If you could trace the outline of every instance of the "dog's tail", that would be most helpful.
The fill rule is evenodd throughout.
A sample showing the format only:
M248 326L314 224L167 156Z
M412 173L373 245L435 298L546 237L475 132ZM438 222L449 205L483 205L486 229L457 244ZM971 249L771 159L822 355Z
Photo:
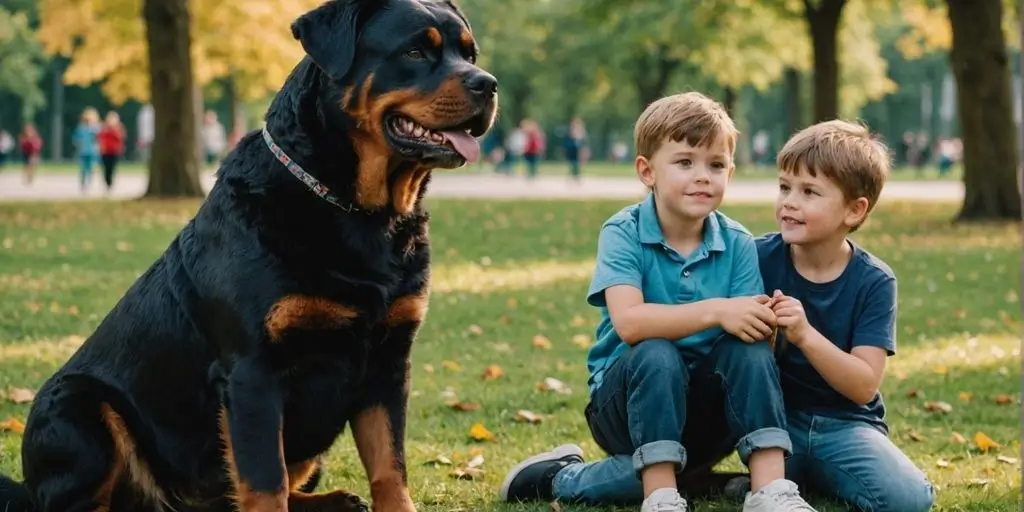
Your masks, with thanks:
M0 474L0 511L7 512L33 512L37 510L32 500L32 496L28 489L23 483L17 482L6 476Z

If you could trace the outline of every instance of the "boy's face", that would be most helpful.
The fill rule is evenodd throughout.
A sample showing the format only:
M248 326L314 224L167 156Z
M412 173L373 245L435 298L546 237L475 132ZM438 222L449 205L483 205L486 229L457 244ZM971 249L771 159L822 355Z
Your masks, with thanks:
M822 173L812 176L805 169L795 173L779 171L779 190L775 206L775 217L780 227L781 235L787 243L801 245L813 244L838 236L844 237L861 222L866 214L868 201L864 197L848 201L839 187Z
M726 187L733 173L734 167L731 150L725 137L718 137L709 147L694 147L684 140L677 142L667 139L649 160L639 155L636 160L636 170L642 182L653 190L659 207L672 214L687 219L701 219L707 216L721 204Z

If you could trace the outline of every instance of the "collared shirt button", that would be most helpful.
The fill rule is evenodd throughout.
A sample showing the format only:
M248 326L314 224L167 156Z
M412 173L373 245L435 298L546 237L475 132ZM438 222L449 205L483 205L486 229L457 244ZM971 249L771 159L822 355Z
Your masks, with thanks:
M684 271L683 274L684 277L689 277L690 275L690 271L686 270L688 271Z

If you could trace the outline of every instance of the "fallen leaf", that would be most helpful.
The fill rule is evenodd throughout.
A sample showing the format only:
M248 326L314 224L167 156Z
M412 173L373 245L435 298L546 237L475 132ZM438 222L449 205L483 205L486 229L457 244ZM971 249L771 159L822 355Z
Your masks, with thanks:
M482 466L485 460L482 453L478 453L464 465L467 467L470 468L476 468Z
M916 388L913 388L906 393L906 397L911 398L923 398L924 396L923 392Z
M12 417L7 419L0 422L0 431L10 431L15 432L20 434L24 433L25 425L19 420Z
M935 412L939 412L948 413L952 411L952 406L946 402L938 401L928 401L924 403L924 409L930 411Z
M514 297L509 297L506 302L506 305L507 309L516 309L518 305L518 300Z
M1000 394L995 397L995 402L1000 405L1005 405L1014 403L1014 399L1011 395Z
M423 366L423 370L428 373L434 373L434 369L433 365L429 364L424 364Z
M570 324L575 327L580 327L586 325L586 320L582 315L577 314L571 320Z
M452 470L450 475L458 479L467 480L476 480L482 478L484 475L484 470L477 468L466 468L460 467Z
M996 457L998 461L1003 462L1009 464L1015 464L1019 461L1018 460L1017 458L1010 457L1002 455L1000 455Z
M534 348L546 350L550 350L552 347L551 341L545 336L541 334L536 334L532 339L532 344Z
M494 380L504 375L504 371L500 366L492 364L486 367L481 377L485 380Z
M967 441L965 437L961 434L957 432L952 432L950 439L951 442L959 444L965 444Z
M471 428L469 432L469 436L473 439L477 441L485 441L494 439L494 434L487 429L483 424L479 423L475 423Z
M943 468L947 467L951 464L950 463L944 459L939 458L936 462L936 466Z
M572 337L572 343L577 346L583 349L587 349L592 346L592 342L590 336L583 334L577 334Z
M123 241L118 241L115 245L116 249L121 252L128 252L133 250L133 244Z
M958 395L958 399L963 402L970 402L973 397L973 393L967 392L960 392Z
M452 463L451 459L444 455L439 455L425 462L424 465L431 465L435 466L442 465L451 465Z
M989 481L988 479L978 478L973 478L968 482L970 486L984 486L988 485Z
M79 310L77 306L73 305L70 305L67 310L68 314L75 316L79 315Z
M937 374L943 375L948 373L948 368L944 365L939 364L941 365L937 365L933 368L933 372Z
M468 331L470 334L478 336L483 334L483 330L480 326L476 324L473 324L468 327Z
M508 343L502 342L500 343L491 344L491 348L496 352L503 353L509 353L512 351L511 347Z
M981 432L976 432L974 439L975 444L980 451L986 452L990 449L999 448L1001 445L993 440L985 434Z
M9 400L16 404L23 404L31 402L34 398L36 392L23 388L10 388L7 394Z
M455 390L451 386L447 386L441 393L441 397L447 400L453 400L457 397Z
M461 371L461 366L456 362L448 360L444 360L446 361L442 361L442 366L447 369L451 371L456 372Z
M519 410L515 416L515 421L520 422L526 422L534 424L541 423L543 418L535 413L531 411L527 410Z
M908 437L912 440L918 442L923 441L925 438L919 433L915 431L911 431L908 433Z
M457 401L449 404L449 407L455 410L460 411L472 411L478 409L481 404L473 402L467 402Z
M571 390L565 383L554 378L548 377L538 384L538 389L542 391L553 391L560 394L571 395Z

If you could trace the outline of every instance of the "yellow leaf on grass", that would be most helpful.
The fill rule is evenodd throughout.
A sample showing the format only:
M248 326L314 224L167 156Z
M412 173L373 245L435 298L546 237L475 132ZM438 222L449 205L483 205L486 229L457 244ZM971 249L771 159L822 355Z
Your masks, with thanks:
M965 437L961 434L957 432L952 432L950 437L950 441L954 443L961 444L965 444L967 441Z
M993 440L982 432L977 432L974 438L975 444L980 451L986 452L990 449L997 448L1001 447L1001 445Z
M532 343L533 347L538 349L549 350L552 348L552 344L550 340L545 336L541 334L536 334L532 339Z
M592 346L592 342L590 336L583 334L577 334L572 337L572 343L577 346L583 349L587 349Z
M542 422L543 418L539 415L531 411L527 410L519 410L516 414L514 419L518 422L525 422L535 424Z
M492 364L492 365L487 366L481 377L485 380L494 380L504 375L504 371L500 366Z
M479 325L475 324L471 324L468 328L468 331L470 334L478 336L483 334L483 330Z
M571 325L575 327L580 327L585 325L586 323L586 319L582 316L577 314L573 317L571 321Z
M449 404L449 407L455 410L460 411L472 411L477 409L480 407L480 403L456 401Z
M447 369L451 371L456 372L461 371L461 366L456 362L450 360L442 361L442 366Z
M958 398L960 401L967 402L971 401L972 397L973 397L973 393L967 392L961 392L958 394Z
M22 404L31 402L34 398L36 392L23 388L10 388L8 391L7 396L9 400L16 404Z
M939 412L948 413L952 411L952 406L946 402L938 401L929 401L924 403L924 408L929 411L935 412Z
M21 421L17 419L12 417L2 421L0 421L0 431L10 431L18 433L24 433L25 425Z
M435 370L432 364L424 364L423 366L423 370L427 373L434 373Z
M486 441L494 439L494 434L487 429L483 424L479 423L475 423L471 428L469 432L469 436L474 440L479 441Z
M947 460L943 459L939 459L935 462L937 466L943 468L948 467L950 463Z
M1015 464L1019 461L1018 460L1017 458L1000 455L996 457L998 461L1003 462L1009 464Z

